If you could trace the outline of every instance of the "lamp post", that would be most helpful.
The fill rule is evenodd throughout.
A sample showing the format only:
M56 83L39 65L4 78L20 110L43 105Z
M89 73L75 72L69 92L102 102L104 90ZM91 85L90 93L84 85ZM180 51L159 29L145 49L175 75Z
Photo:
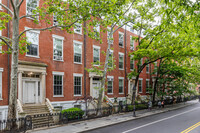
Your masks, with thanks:
M133 90L133 117L136 117L135 108L135 99L136 91L136 87L134 85Z

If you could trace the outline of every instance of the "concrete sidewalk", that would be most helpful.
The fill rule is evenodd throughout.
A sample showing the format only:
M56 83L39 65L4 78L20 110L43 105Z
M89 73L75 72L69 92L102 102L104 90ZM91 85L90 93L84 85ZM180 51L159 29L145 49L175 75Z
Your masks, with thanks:
M165 108L159 109L157 108L150 111L146 109L147 110L136 111L136 117L133 117L133 112L116 114L106 117L89 120L72 123L62 126L52 127L50 128L36 129L28 132L41 133L72 133L85 132L91 130L116 124L128 121L145 117L152 115L169 111L177 109L191 105L198 103L198 100L193 100L185 103L181 103L172 105L166 105Z

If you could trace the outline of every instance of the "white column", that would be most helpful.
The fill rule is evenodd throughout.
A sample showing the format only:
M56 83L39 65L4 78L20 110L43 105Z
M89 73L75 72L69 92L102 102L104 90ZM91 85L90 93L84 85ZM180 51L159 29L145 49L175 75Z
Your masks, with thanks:
M21 102L23 100L22 96L23 96L22 83L22 75L23 71L18 71L18 98Z
M34 88L36 88L35 93L35 103L38 103L39 99L38 101L38 81L36 81L35 84L36 87Z
M94 97L93 96L93 77L90 77L90 96Z
M44 71L41 76L41 90L40 88L41 92L40 94L41 102L44 103L45 103L46 93L46 74Z

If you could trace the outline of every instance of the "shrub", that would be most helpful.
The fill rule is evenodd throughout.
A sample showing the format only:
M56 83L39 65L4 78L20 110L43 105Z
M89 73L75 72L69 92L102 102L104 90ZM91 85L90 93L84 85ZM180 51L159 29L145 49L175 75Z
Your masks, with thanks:
M145 104L136 104L135 107L136 110L143 109L145 109L149 107ZM133 110L133 105L128 105L128 109L129 111Z
M65 116L63 117L68 117L69 121L71 119L72 120L74 119L78 119L82 118L82 117L84 113L84 111L79 108L71 108L63 110L60 112Z

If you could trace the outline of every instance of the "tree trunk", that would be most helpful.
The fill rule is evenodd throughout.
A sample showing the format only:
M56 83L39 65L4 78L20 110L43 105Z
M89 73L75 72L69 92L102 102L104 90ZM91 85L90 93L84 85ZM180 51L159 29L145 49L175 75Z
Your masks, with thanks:
M12 50L13 48L11 59L11 74L10 91L9 101L8 114L8 119L16 119L16 115L17 97L17 88L18 66L18 62L19 38L18 39L19 31L19 9L16 8L15 13L12 20L13 27L12 42ZM16 128L16 124L14 121L11 126L12 129ZM20 2L17 0L15 0L14 3L16 5Z
M132 105L135 101L135 98L137 90L137 85L139 78L139 74L136 76L135 83L132 89L133 91L132 95L132 99L131 103ZM134 89L135 89L135 90L134 91Z

